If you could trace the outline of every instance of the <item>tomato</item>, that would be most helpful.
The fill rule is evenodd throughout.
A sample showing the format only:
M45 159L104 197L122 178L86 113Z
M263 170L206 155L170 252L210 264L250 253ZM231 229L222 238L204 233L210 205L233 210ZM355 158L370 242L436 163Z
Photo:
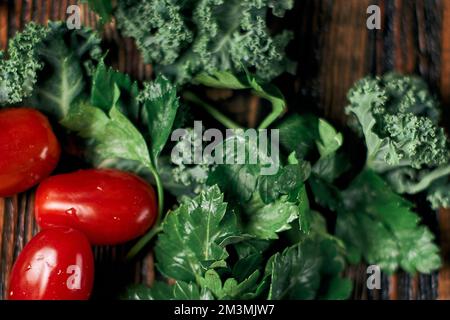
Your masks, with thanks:
M41 231L26 245L15 262L11 273L8 291L8 299L13 300L85 300L89 298L93 286L94 270L94 261L92 251L88 240L81 232L66 228L55 228Z
M53 132L49 122L45 116L39 112L33 109L21 108L8 109L0 110L0 197L6 197L26 190L33 186L49 175L55 168L58 162L60 155L60 146Z
M54 176L43 181L37 189L35 201L35 213L37 222L41 228L50 228L54 226L63 226L75 228L83 232L88 238L92 244L116 244L125 242L144 234L155 222L157 214L157 206L155 193L152 187L140 178L132 174L115 170L100 170L92 169Z

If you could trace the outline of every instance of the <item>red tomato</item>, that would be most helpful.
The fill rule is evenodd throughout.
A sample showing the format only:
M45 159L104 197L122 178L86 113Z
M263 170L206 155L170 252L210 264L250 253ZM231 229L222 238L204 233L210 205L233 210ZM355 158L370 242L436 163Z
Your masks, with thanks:
M14 264L10 278L8 299L13 300L85 300L89 298L93 286L94 270L94 261L92 251L89 242L83 234L76 230L64 228L55 228L41 231L25 246Z
M53 176L43 181L38 187L35 202L35 213L37 222L41 228L50 228L54 226L63 226L75 228L83 232L88 238L92 244L116 244L125 242L144 234L154 223L157 213L156 197L153 188L142 179L132 174L115 170L96 170L92 169L79 171L73 173Z
M17 193L25 191L45 178L53 171L57 164L60 156L60 146L46 117L36 110L23 108L9 109L0 110L0 197L10 196Z

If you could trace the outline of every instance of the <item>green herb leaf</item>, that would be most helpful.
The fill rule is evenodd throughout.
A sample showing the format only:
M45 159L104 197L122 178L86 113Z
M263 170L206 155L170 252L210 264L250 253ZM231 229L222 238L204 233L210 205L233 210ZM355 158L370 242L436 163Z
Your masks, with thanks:
M343 153L337 152L339 153L332 153L320 158L312 167L312 171L315 175L319 177L325 181L331 183L341 176L342 174L351 169L350 159L348 159L347 155Z
M319 241L308 239L300 243L288 248L282 253L276 253L271 263L271 282L269 295L269 299L277 300L286 299L299 299L304 300L318 298L332 298L343 299L348 298L352 288L349 280L343 279L337 276L343 269L344 265L342 262L334 269L328 269L327 264L340 257L340 253L336 249L336 245L334 241L326 239L326 240ZM340 283L326 283L324 275L333 273ZM322 295L324 288L326 293Z
M210 290L218 300L225 299L241 299L244 297L249 298L254 296L248 293L256 290L256 286L258 282L259 276L259 271L254 272L246 279L239 283L236 279L232 278L228 278L222 285L222 281L218 273L214 270L207 270L204 277L197 278L201 287Z
M130 286L122 296L123 299L130 300L210 300L214 299L213 294L204 288L200 289L195 283L188 283L181 281L177 281L174 285L170 285L164 282L156 281L151 288L141 285Z
M298 194L303 185L303 182L307 180L311 171L310 163L303 161L301 163L295 164L291 164L279 169L278 173L274 175L263 175L259 177L258 185L258 189L260 196L264 203L268 204L276 200L283 195L288 195L290 200L294 202L296 201Z
M160 75L154 82L146 83L144 88L137 98L144 108L144 115L149 131L152 158L155 164L157 164L157 160L171 133L179 105L176 88L165 78Z
M98 64L92 77L92 82L90 98L91 104L102 109L104 112L109 112L112 106L116 104L120 111L129 117L134 123L138 123L139 115L139 106L137 100L137 98L139 91L137 83L131 79L128 75L115 70L110 67L107 67L102 59L99 64ZM118 101L114 101L115 97L115 86L120 90L120 97Z
M223 202L223 196L218 187L214 186L203 192L197 197L187 203L181 204L179 208L167 215L162 225L163 230L158 239L155 249L158 268L165 276L185 281L195 281L198 276L202 277L207 269L225 265L225 259L229 256L222 243L226 243L226 239L239 234L236 226L229 223L225 224L226 203Z
M254 191L256 190L259 176L263 173L263 168L269 169L269 165L273 169L277 169L276 166L280 164L266 155L266 150L259 149L256 141L247 141L242 131L236 130L234 136L228 138L222 143L217 146L217 148L223 150L223 156L227 163L230 158L232 163L243 163L241 164L223 164L217 165L213 171L208 175L207 185L213 185L217 184L230 200L237 201L240 205L250 200ZM237 159L241 156L245 156L245 158Z
M391 191L388 185L376 173L369 171L365 171L358 176L342 196L345 202L345 209L339 212L338 217L336 234L343 239L348 247L352 262L358 262L362 255L368 263L379 265L384 272L392 273L399 267L410 273L419 272L428 273L439 268L441 261L438 253L439 249L433 242L434 236L427 228L418 224L420 219L411 209L413 205Z
M298 207L295 203L289 202L287 196L283 196L277 200L269 204L264 204L260 198L258 193L255 193L251 201L243 205L244 218L244 230L248 233L261 239L278 239L277 233L290 229L291 227L290 223L298 217L299 213Z
M299 228L304 234L308 234L310 230L311 221L312 219L310 206L307 192L306 187L306 185L303 185L298 194L298 199L297 197L298 202L299 222Z
M304 159L311 151L315 150L317 141L319 136L318 129L318 118L311 115L301 116L297 114L294 114L281 121L276 127L279 131L280 144L288 154L295 152L297 157Z
M88 140L87 150L87 154L96 167L104 167L115 163L114 160L121 159L130 160L136 163L136 171L140 167L153 168L145 141L141 134L125 116L114 106L110 110L108 115L100 109L83 102L73 105L68 114L60 123L68 129L75 132L82 137ZM118 101L119 90L116 86L116 96L115 101Z
M318 131L320 140L316 142L319 152L321 157L326 157L334 153L342 146L343 142L343 138L342 134L337 132L330 124L323 119L319 119L318 126Z
M450 208L450 186L449 182L447 178L443 178L434 182L430 187L427 193L427 199L430 203L432 208L436 210L440 208Z
M243 281L247 278L256 270L261 269L263 261L263 257L261 253L254 253L238 260L232 269L232 273L235 279L239 281Z
M310 179L309 177L308 183L311 188L314 198L315 202L319 204L323 207L328 208L331 210L335 211L341 207L342 203L342 198L340 190L336 187L328 182L326 180L315 174L311 174Z

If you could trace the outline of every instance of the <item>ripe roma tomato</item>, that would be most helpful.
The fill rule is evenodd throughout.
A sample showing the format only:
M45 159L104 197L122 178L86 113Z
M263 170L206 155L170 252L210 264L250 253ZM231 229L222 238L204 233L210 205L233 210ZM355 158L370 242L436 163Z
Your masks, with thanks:
M93 169L77 171L73 173L53 176L43 181L38 187L35 200L35 213L37 222L41 228L50 228L54 226L63 226L75 228L83 232L88 238L92 244L116 244L126 242L143 234L154 224L157 213L157 206L155 193L152 187L140 178L132 174L115 170L98 170Z
M45 178L53 171L57 164L60 156L60 147L56 138L46 117L36 110L23 108L8 109L0 110L0 197L10 196L17 193L25 191Z
M94 261L92 252L89 242L81 232L66 228L55 228L41 231L26 245L15 262L11 273L8 291L8 299L13 300L85 300L89 298L93 286L94 270Z

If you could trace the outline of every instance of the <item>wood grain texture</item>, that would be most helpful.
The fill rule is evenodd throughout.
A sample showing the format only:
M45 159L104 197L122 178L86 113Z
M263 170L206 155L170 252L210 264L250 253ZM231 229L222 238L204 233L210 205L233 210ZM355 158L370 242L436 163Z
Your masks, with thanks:
M278 83L283 89L289 102L289 108L306 110L319 107L322 113L340 127L345 123L346 92L356 80L367 74L377 75L393 70L407 73L415 73L424 77L436 94L442 97L446 112L446 119L450 122L450 39L450 0L298 0L295 9L288 14L287 26L295 32L295 44L290 49L290 55L298 61L297 76L282 76ZM437 279L439 275L439 299L450 299L450 268L448 264L450 257L450 212L441 212L438 225L432 213L424 221L438 234L447 264L439 274L411 276L401 272L393 276L382 275L382 290L366 290L366 266L351 266L346 273L354 279L355 289L353 293L353 299L432 299L437 297ZM7 199L0 199L0 297L4 297L7 281L14 259L37 230L33 216L33 191ZM151 284L155 278L153 257L150 248L137 263L125 264L123 258L128 246L95 248L96 268L95 299L113 298L127 282ZM51 20L65 20L67 6L79 2L74 0L0 0L0 49L6 49L7 41L30 20L43 24ZM152 69L150 65L145 65L132 40L120 38L113 22L105 26L103 33L105 45L109 50L108 62L120 70L129 73L137 80L151 79ZM229 112L240 122L253 127L261 113L260 100L253 97L241 98L229 107ZM382 11L382 30L369 31L366 27L366 9L369 4L378 4ZM97 17L81 4L83 24L96 28L98 24ZM237 104L250 106L243 109Z
M442 26L443 34L447 31L447 36L442 36L442 56L441 91L442 100L444 105L445 115L447 119L447 125L450 120L450 35L448 34L450 29L450 1L444 1L443 6L443 21ZM439 297L443 299L446 298L450 298L450 210L441 210L439 217L439 227L441 236L442 252L445 263L440 273L439 284Z

